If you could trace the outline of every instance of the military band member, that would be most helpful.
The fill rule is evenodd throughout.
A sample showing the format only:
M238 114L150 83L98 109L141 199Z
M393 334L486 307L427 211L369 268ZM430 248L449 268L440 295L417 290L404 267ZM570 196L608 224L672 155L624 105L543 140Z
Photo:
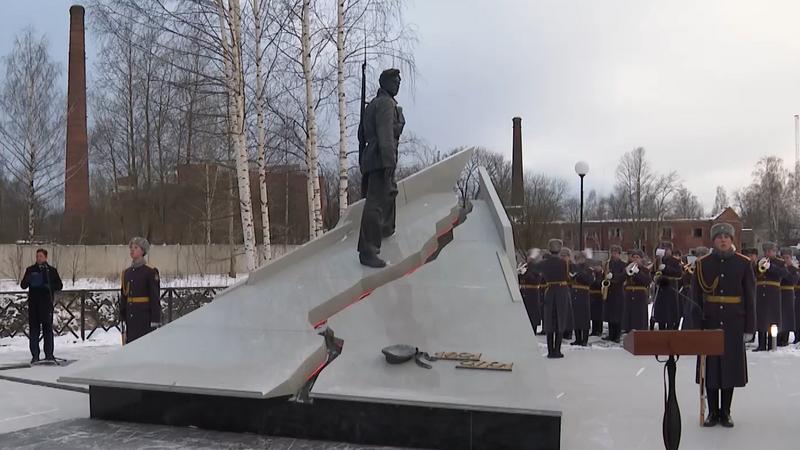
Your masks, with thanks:
M644 266L644 253L640 250L636 249L629 252L629 263L626 267L626 274L627 278L624 286L625 296L624 314L622 324L623 331L628 332L634 330L648 330L648 318L649 288L652 280L649 269Z
M613 244L610 248L610 259L607 261L605 269L605 279L610 281L607 298L604 304L604 317L608 325L608 335L604 340L620 343L621 327L624 309L624 283L626 279L625 269L627 264L621 258L622 251L620 246Z
M542 280L546 287L544 303L543 329L547 336L548 358L564 358L561 350L562 336L568 325L570 309L570 292L569 283L570 263L559 256L563 246L562 240L552 239L548 243L548 254L534 264L533 268L542 275Z
M563 340L568 340L573 338L574 324L574 314L572 298L573 292L570 288L570 301L568 305L568 322L566 330L563 333ZM564 247L559 254L562 260L570 264L572 268L572 250L568 248ZM569 273L569 281L571 287L573 283L574 272Z
M769 333L771 325L779 326L781 322L781 281L788 273L783 260L777 258L777 247L775 243L766 242L761 246L765 256L757 262L756 280L756 315L758 338L758 347L753 351L760 351L771 349L772 345Z
M158 269L145 264L145 257L149 251L150 243L142 237L135 237L130 242L129 246L132 265L122 273L121 280L120 316L123 327L123 343L127 344L143 336L160 326L161 313L160 296L160 283Z
M533 329L534 335L538 335L538 328L541 321L540 305L541 275L532 268L535 257L534 252L529 252L525 265L521 266L518 276L521 294L529 320Z
M758 252L758 248L746 248L742 250L742 254L748 257L751 262L754 274L757 273ZM755 343L755 332L750 339L745 343Z
M594 276L594 280L590 287L590 307L591 329L590 336L602 336L603 330L603 308L604 304L602 283L604 279L604 275L603 264L599 261L593 260L590 264Z
M655 280L657 287L657 292L654 307L654 317L660 330L677 330L681 316L681 311L678 296L678 292L683 275L683 268L681 258L673 256L673 246L671 242L663 242L660 246L664 253L659 262L654 267L657 276Z
M794 306L795 288L798 278L798 269L793 265L792 258L792 248L781 248L780 254L788 273L781 281L781 321L779 327L779 333L777 337L777 345L781 347L788 346L789 342L789 333L795 330L795 310Z
M795 322L794 339L793 344L797 344L800 343L800 269L798 269L797 283L795 287L795 300L794 304L795 308ZM798 268L795 266L796 270Z
M575 264L573 268L572 299L574 324L575 340L571 345L587 346L588 342L591 315L590 298L590 286L594 281L595 276L587 261L586 254L582 252L577 255Z
M748 380L746 354L744 344L755 330L755 278L751 263L747 257L734 251L733 247L734 229L729 223L718 223L711 227L711 235L714 245L714 252L697 260L693 288L692 329L722 329L724 333L724 353L720 356L707 356L705 376L709 413L703 426L712 427L719 423L729 428L734 426L731 416L731 406L734 388L745 386ZM698 361L697 372L699 384L700 365Z

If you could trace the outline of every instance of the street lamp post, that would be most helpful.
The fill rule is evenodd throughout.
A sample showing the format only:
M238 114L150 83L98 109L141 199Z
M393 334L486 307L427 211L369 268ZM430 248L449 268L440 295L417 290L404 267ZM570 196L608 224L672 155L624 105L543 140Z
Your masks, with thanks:
M584 249L583 221L584 197L584 178L588 172L589 168L588 164L584 161L579 161L575 166L575 172L579 175L580 179L580 214L579 237L579 248L582 252Z

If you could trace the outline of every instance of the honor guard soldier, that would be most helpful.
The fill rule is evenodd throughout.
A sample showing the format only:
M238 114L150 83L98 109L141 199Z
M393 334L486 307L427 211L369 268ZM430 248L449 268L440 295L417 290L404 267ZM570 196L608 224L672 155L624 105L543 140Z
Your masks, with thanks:
M794 304L795 308L795 320L794 339L793 344L797 344L800 343L800 269L798 269L796 264L792 264L798 272L797 283L795 287L795 300Z
M604 340L620 343L621 327L624 309L624 285L626 278L626 264L621 258L622 251L620 246L613 244L610 248L610 258L606 264L604 278L610 283L608 289L607 297L604 304L604 316L607 323L608 321L608 335Z
M595 276L593 271L587 261L587 257L585 252L580 252L576 258L576 263L573 268L572 299L573 303L572 305L574 324L575 340L570 345L587 346L588 340L591 318L590 295L590 285L594 282Z
M765 256L757 262L756 300L756 314L758 338L758 347L753 351L760 351L771 349L772 345L769 335L770 327L774 325L779 326L781 322L781 281L788 273L783 260L777 258L777 247L775 243L766 242L761 245Z
M544 302L543 330L547 335L548 358L564 358L561 350L562 336L569 323L570 305L570 290L569 285L571 265L559 256L563 246L562 240L550 239L547 248L549 253L544 255L543 259L534 264L533 268L542 275L542 280L546 286Z
M593 272L594 280L590 286L590 307L591 329L590 336L602 336L603 328L603 308L604 304L603 291L604 272L602 262L593 259L590 263L590 267Z
M574 323L574 314L572 300L573 292L571 288L573 284L575 273L571 271L569 275L570 295L570 301L568 305L569 310L567 314L568 320L567 327L563 334L563 340L573 339ZM568 263L571 268L575 268L572 259L572 250L568 248L563 247L559 255L561 259Z
M625 267L627 279L624 287L625 297L624 314L622 324L623 331L628 332L634 330L648 330L648 318L649 288L652 280L649 268L644 266L644 253L640 250L636 249L630 251L629 264Z
M692 329L722 329L724 333L724 353L720 356L707 356L705 368L705 380L709 414L703 426L711 427L719 423L729 428L734 426L731 416L731 406L734 388L745 386L748 380L746 354L744 344L755 330L755 278L750 260L744 255L735 252L733 248L734 227L726 223L718 223L711 227L711 235L714 246L713 252L697 261L693 282ZM698 360L696 382L700 382L700 365Z
M520 287L520 291L527 314L535 335L539 334L537 330L541 320L540 296L541 286L541 275L532 268L534 261L538 255L538 249L531 249L527 257L526 263L520 266L518 270L518 279Z
M120 314L123 327L123 344L132 342L159 327L161 315L159 273L157 269L145 264L145 256L149 252L150 243L142 237L135 237L130 242L129 246L132 265L122 273L121 280L122 289L120 301Z
M788 346L789 342L789 334L795 330L795 307L794 303L795 291L795 286L798 280L798 270L793 264L792 259L793 253L791 248L781 248L780 254L788 273L781 281L781 321L779 327L779 333L777 337L777 345L781 347Z
M754 273L757 273L758 252L758 248L744 248L741 253L748 257L751 262L752 267ZM745 343L755 343L755 332L752 337Z
M678 296L678 292L683 275L683 267L681 259L673 255L673 246L671 242L663 242L660 246L660 253L664 253L654 265L657 290L653 312L655 320L658 324L659 330L677 330L681 316L680 306Z

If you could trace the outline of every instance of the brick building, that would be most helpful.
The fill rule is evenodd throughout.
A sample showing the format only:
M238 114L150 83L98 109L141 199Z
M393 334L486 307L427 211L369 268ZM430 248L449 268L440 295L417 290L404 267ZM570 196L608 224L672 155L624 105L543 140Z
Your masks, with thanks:
M616 244L627 250L637 247L637 241L641 241L640 248L650 255L662 240L672 241L676 249L684 253L698 246L711 247L710 229L714 224L722 222L730 223L736 231L734 242L737 248L742 248L742 221L736 212L730 207L715 216L701 219L686 219L646 220L636 223L630 220L594 220L584 221L583 227L585 247L600 250L608 250L609 246ZM578 248L579 223L562 221L545 224L547 236L562 239L566 246L574 249Z

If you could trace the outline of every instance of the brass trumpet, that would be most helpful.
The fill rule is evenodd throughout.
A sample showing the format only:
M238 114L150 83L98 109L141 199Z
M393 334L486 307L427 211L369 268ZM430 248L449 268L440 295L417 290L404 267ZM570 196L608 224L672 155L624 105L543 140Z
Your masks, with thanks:
M762 259L758 261L758 271L761 275L762 274L766 273L769 269L771 265L770 258L766 257L763 257Z
M683 270L688 273L690 274L694 274L695 269L695 265L690 263L688 263L683 265Z
M632 276L638 273L639 271L638 263L632 262L625 268L626 273L628 276Z

